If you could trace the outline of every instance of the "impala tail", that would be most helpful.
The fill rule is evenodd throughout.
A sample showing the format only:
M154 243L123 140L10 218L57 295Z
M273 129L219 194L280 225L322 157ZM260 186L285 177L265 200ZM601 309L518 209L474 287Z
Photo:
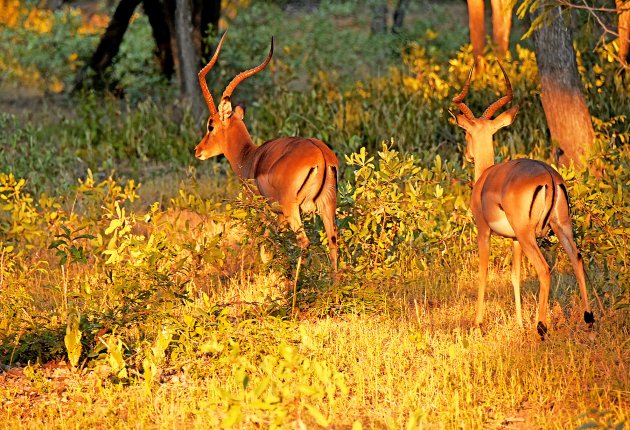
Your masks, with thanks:
M535 221L535 233L538 238L544 235L548 232L550 217L557 203L558 191L558 187L555 182L552 174L549 171L549 176L535 187L529 211L530 220ZM546 166L541 163L540 164L547 170Z
M327 235L328 245L331 251L331 261L333 265L333 270L337 272L337 229L335 223L335 216L337 196L338 166L335 159L335 164L327 164L325 171L325 176L323 185L319 196L315 201L318 211L321 215Z

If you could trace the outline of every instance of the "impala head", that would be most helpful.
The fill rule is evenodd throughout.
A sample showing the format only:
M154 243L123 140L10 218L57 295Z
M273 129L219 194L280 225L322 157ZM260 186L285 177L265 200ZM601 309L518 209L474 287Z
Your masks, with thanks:
M475 162L476 157L483 157L485 163L492 162L487 159L493 160L494 152L492 141L493 134L500 129L509 125L512 123L518 111L518 106L515 106L503 112L494 119L492 117L498 110L510 102L513 97L512 87L503 67L499 61L499 65L503 73L506 84L507 94L489 106L479 118L475 118L471 110L463 101L468 92L471 81L474 65L471 68L465 85L461 93L453 99L461 113L454 116L458 125L466 131L466 144L465 157L468 162Z
M213 56L210 61L199 73L199 80L203 95L210 112L206 127L206 132L200 143L195 147L195 156L202 161L227 152L229 144L234 137L246 135L249 140L249 135L243 121L244 117L244 109L240 106L232 107L231 100L232 93L237 86L247 78L263 70L269 63L273 54L273 39L272 37L270 51L265 61L260 65L237 75L228 85L222 95L218 108L215 105L206 81L206 75L216 62L222 46L226 32L221 39Z

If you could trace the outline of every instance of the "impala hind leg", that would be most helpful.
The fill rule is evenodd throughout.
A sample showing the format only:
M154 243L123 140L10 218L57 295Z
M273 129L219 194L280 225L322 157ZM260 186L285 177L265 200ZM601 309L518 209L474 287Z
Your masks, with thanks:
M521 307L520 282L520 275L522 255L522 249L520 244L517 240L513 240L513 253L512 262L511 277L511 281L513 285L515 302L516 314L516 319L519 326L523 328L522 312Z
M551 225L553 230L569 257L578 283L583 304L584 312L584 321L591 326L594 322L594 318L588 299L585 278L585 274L582 257L577 248L573 237L571 221L568 222L560 223L555 220L551 220Z
M310 242L304 230L300 215L299 207L296 203L295 205L283 205L282 213L284 218L289 224L291 230L295 232L298 244L298 246L303 250L309 248Z
M479 262L478 285L478 293L476 310L475 325L480 326L483 320L484 308L485 304L484 303L485 290L487 282L488 262L489 258L490 238L490 230L488 226L478 226L478 238Z
M534 234L529 235L525 233L522 235L517 235L518 240L523 251L536 270L540 284L539 291L538 319L537 330L542 339L546 335L548 330L547 321L548 305L550 285L550 269L536 242Z

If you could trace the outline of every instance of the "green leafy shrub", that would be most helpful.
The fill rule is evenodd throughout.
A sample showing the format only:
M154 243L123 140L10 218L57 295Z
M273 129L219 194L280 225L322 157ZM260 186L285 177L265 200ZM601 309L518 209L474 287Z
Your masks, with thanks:
M628 251L630 232L629 204L630 198L628 187L630 164L627 144L621 144L600 132L595 148L588 161L589 169L577 172L572 168L562 169L561 173L567 179L576 239L583 256L592 268L603 268L605 277L604 290L614 295L613 301L627 301L627 286L630 282L630 274L628 270ZM629 134L619 136L621 141L629 139Z
M466 253L471 251L469 240L471 219L468 209L460 172L442 161L439 154L430 168L422 166L414 156L404 156L384 143L376 161L363 149L345 158L349 168L354 168L354 181L345 182L341 187L340 244L347 265L362 277L380 279L393 277L410 277L437 264L456 269Z

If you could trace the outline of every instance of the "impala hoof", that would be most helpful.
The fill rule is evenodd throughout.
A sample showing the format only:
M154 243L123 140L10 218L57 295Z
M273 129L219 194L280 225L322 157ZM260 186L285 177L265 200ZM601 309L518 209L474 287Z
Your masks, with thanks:
M594 316L592 312L585 311L584 314L584 320L587 324L591 324L592 325L595 321Z
M487 334L488 330L488 326L479 321L479 323L475 322L472 328L473 331L478 331L482 336Z
M544 340L546 335L548 334L548 330L545 324L539 321L537 327L537 331L541 338L541 340Z

